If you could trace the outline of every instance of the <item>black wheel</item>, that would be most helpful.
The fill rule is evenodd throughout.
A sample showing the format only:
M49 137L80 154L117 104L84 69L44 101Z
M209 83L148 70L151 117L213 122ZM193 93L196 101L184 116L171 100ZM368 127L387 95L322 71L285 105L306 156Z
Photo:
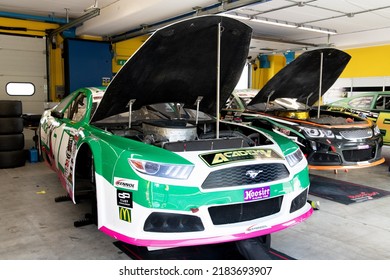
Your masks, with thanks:
M19 150L15 151L1 151L0 154L0 168L4 169L7 168L12 168L24 166L26 161L26 155L24 151L25 150Z
M0 151L8 151L23 150L24 148L24 134L22 133L17 133L19 134L0 135Z
M20 117L22 114L22 102L17 100L0 100L0 117Z
M90 205L89 211L82 220L76 221L74 225L77 227L90 224L98 224L97 197L95 177L95 173L93 156L91 150L87 145L83 145L80 149L75 163L75 197L76 203L81 203L84 201Z
M3 117L5 118L0 118L0 134L15 134L22 133L24 128L23 119L20 117Z

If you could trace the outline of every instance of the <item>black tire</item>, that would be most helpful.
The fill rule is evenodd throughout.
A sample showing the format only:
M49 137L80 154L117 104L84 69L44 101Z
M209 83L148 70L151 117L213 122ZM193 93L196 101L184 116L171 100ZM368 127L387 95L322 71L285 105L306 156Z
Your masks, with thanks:
M0 117L20 117L22 114L22 102L17 100L0 100Z
M24 126L23 122L23 118L19 117L3 117L5 118L0 118L0 134L15 134L22 133L23 131Z
M269 253L271 241L271 237L269 233L268 235L252 238L244 240L240 240L235 242L237 248L240 254L247 260L271 260Z
M24 134L22 133L17 133L19 134L1 135L0 136L0 151L8 151L23 150L24 148Z
M26 159L26 155L24 150L19 150L17 151L1 151L0 154L0 167L1 169L10 168L20 167L25 165Z

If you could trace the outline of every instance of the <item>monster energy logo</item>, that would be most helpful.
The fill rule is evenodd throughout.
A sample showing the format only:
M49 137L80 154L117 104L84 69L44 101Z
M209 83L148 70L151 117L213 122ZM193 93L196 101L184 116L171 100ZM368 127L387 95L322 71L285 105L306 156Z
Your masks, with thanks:
M130 223L131 223L131 209L127 208L119 207L119 216L120 220L126 221Z

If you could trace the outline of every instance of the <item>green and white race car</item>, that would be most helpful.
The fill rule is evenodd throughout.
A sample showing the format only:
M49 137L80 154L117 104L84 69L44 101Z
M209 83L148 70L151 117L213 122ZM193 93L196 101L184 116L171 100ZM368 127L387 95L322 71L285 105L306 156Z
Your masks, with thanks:
M238 241L267 235L294 225L311 216L313 210L307 201L309 178L307 162L301 151L293 141L272 132L246 124L220 120L216 117L237 83L246 61L252 30L246 25L234 19L221 16L204 16L182 21L157 30L127 62L116 75L107 88L99 87L82 88L70 94L52 109L45 111L40 121L39 135L42 157L59 175L62 183L73 203L91 200L91 223L95 223L99 230L118 240L139 246L154 247L175 247Z

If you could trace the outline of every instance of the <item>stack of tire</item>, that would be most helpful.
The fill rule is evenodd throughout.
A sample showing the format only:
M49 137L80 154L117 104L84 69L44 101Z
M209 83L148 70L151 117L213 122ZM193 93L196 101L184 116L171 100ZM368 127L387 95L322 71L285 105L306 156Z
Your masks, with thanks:
M23 131L24 127L22 115L22 105L21 101L15 100L0 100L0 169L8 168L12 168L24 166L26 161L26 154L24 150L24 146L25 144Z

